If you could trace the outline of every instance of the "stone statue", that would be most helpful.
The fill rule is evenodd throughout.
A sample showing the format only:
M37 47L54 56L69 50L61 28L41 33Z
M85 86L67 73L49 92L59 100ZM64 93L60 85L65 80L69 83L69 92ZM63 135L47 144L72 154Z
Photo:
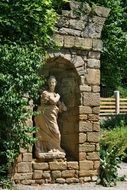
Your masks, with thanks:
M57 121L57 117L59 112L66 111L67 109L63 102L60 101L60 95L57 93L55 93L55 87L57 82L54 76L50 76L49 80L48 81L48 87L49 87L47 91L43 91L41 95L41 104L38 108L39 113L35 118L35 124L38 129L36 135L38 139L35 145L35 154L36 158L43 158L45 153L60 154L58 153L64 152L60 146L61 138L61 137Z

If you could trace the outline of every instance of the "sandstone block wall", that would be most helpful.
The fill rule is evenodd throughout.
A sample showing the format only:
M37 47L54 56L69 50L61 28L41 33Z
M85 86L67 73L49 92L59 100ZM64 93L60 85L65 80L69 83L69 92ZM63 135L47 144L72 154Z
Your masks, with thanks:
M63 10L61 15L56 25L56 31L54 35L54 39L59 47L59 49L53 52L49 50L49 57L45 66L42 72L46 77L50 75L55 75L58 81L57 89L68 109L68 111L59 116L59 123L62 139L61 145L65 150L67 154L66 159L57 159L43 160L43 161L33 158L32 151L26 152L27 151L21 152L14 170L13 180L14 179L16 183L28 184L57 183L73 183L91 181L96 181L99 169L99 133L100 129L99 122L100 88L100 53L102 49L101 33L105 20L109 13L109 9L102 7L91 7L87 4L73 2L69 2L66 10Z

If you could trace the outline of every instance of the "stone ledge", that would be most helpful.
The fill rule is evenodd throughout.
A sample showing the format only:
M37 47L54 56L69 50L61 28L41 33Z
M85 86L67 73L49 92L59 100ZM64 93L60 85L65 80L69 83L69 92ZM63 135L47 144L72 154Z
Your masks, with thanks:
M65 159L65 155L67 155L63 152L49 152L47 153L40 153L39 156L38 160L46 161L47 160L60 159Z

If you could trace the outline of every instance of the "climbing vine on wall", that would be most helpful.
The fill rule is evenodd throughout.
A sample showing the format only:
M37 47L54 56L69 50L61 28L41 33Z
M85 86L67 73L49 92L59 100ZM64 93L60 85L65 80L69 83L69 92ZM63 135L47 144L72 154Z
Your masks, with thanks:
M38 97L38 93L39 89L43 84L42 78L38 77L38 71L40 67L44 62L47 47L52 46L53 42L51 37L53 33L54 26L56 19L56 14L53 8L52 1L50 0L1 0L0 3L0 90L0 157L0 185L4 180L4 183L8 175L8 171L14 162L14 160L19 153L20 147L27 148L29 144L31 144L36 140L28 133L33 133L35 130L34 126L26 127L26 121L33 113L27 109L29 105L30 99L36 100Z

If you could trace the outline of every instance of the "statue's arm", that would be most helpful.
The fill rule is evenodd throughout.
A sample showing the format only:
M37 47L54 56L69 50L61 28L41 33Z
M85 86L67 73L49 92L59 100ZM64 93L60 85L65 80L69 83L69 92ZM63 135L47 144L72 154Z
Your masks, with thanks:
M52 103L57 103L59 101L60 97L60 95L59 94L55 94L55 96L49 96L49 101Z

